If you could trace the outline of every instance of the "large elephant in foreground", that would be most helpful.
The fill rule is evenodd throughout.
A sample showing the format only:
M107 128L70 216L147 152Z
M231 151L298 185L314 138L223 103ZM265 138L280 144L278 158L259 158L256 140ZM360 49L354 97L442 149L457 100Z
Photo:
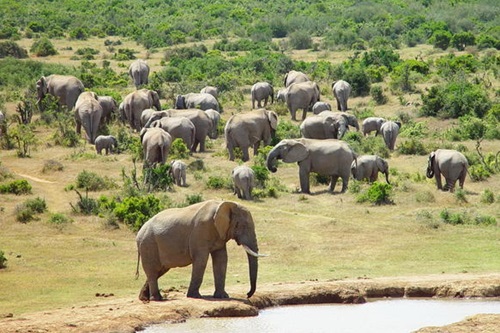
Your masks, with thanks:
M190 93L183 95L177 95L175 103L175 109L192 109L196 108L202 110L213 109L221 113L221 110L219 104L216 98L212 95L208 93Z
M58 104L59 108L64 105L70 110L74 107L79 96L84 90L84 85L79 79L73 76L59 75L54 74L46 77L42 76L36 83L37 94L38 98L36 103L39 107L40 111L44 112L42 100L48 94L52 95L58 98Z
M291 70L285 75L284 80L284 84L285 88L286 88L295 83L300 83L310 81L309 77L304 73L299 71Z
M342 193L347 190L351 169L352 162L356 160L356 155L347 143L343 141L334 139L328 139L322 140L301 138L303 139L285 139L278 143L269 153L267 157L267 167L272 173L277 171L275 164L277 159L281 159L286 163L292 163L297 162L299 167L300 189L302 193L310 193L309 177L311 172L330 177L329 192L333 192L338 178L342 177Z
M162 129L154 127L156 128L144 128L141 130L140 137L142 145L144 156L144 167L153 167L157 164L165 164L172 144L172 139L171 135Z
M256 108L255 107L255 102L257 102L257 107L259 108L266 107L268 102L269 98L271 99L271 105L274 101L274 91L273 87L270 83L266 82L258 82L253 85L251 89L251 93L252 109ZM262 101L264 101L264 105L261 104Z
M247 162L249 159L249 148L252 147L255 156L262 140L265 145L269 145L277 128L278 120L278 116L274 111L270 111L263 109L258 109L250 112L238 114L231 116L227 122L224 130L227 150L228 150L230 160L234 160L234 148L239 147L243 153L242 160Z
M250 211L241 205L230 201L209 200L181 208L172 208L163 211L154 216L142 226L136 237L139 258L147 279L139 294L139 299L143 301L153 300L158 301L162 300L158 284L158 279L172 268L192 265L191 279L187 293L187 297L198 298L202 297L199 291L209 256L212 258L215 289L213 297L218 298L229 298L225 290L225 283L228 258L226 244L229 240L233 239L246 250L248 257L250 289L246 296L251 297L256 290L258 266L258 248L254 222ZM137 276L139 271L137 266Z
M130 64L128 73L132 80L137 90L140 86L142 86L148 84L148 79L150 71L150 69L149 65L145 61L141 59L136 60Z
M426 174L428 178L435 177L438 190L441 190L453 192L457 179L462 190L464 183L468 168L468 162L465 156L461 153L455 150L445 149L439 149L430 153L428 160L428 165ZM444 187L442 185L441 174L444 176L446 183Z
M88 91L80 94L76 102L74 111L76 124L76 133L81 134L82 125L86 133L87 139L89 143L94 144L97 135L101 120L102 112L102 108L98 100L98 97L96 93Z
M376 155L364 155L357 158L357 161L354 161L351 165L351 171L354 178L359 181L364 179L368 179L371 182L377 181L379 172L385 174L387 184L390 184L389 179L389 167L387 161L380 157Z
M308 82L295 83L288 87L285 98L292 120L296 121L296 111L299 109L303 109L302 121L306 118L306 113L314 104L320 100L320 89L317 83L312 81L306 81Z
M132 129L140 131L141 127L141 117L143 110L149 109L154 107L158 110L161 110L160 98L157 92L153 90L143 89L139 89L127 95L122 102L125 119Z
M392 151L395 149L395 143L400 130L401 124L398 120L397 122L391 121L386 121L381 125L380 132L382 136L387 147Z
M339 80L332 83L332 92L337 102L337 107L338 111L347 111L348 109L347 103L352 89L350 84L347 82L343 80Z

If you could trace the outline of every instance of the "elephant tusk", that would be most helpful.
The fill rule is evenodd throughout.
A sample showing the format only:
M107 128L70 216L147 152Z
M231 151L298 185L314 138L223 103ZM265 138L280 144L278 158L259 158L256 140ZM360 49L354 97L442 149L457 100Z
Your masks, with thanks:
M264 254L260 254L255 252L252 250L247 246L246 245L242 245L245 250L248 254L253 256L256 257L266 257L269 255Z

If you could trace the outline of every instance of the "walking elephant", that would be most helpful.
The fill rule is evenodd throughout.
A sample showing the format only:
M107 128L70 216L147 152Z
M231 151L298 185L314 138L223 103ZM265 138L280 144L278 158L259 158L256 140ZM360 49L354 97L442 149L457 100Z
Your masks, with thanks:
M245 165L241 165L236 167L232 171L231 175L233 182L234 194L236 194L238 198L246 200L252 200L252 192L254 185L254 178L255 178L253 169Z
M286 93L286 101L292 120L296 121L296 111L299 109L303 109L302 121L306 118L306 113L316 102L320 100L320 89L317 83L312 81L306 81L308 82L296 83L292 84L288 89Z
M343 123L334 117L330 116L315 115L306 118L300 125L300 130L302 137L306 138L317 139L337 139L339 134L339 127L341 126L346 127L345 120Z
M160 99L158 94L156 91L145 89L139 89L129 94L124 98L123 102L123 106L125 118L130 127L135 130L140 131L142 126L141 125L141 118L143 110L155 107L157 110L161 110Z
M275 164L277 159L281 159L286 163L297 163L299 167L300 192L310 194L310 190L309 177L311 172L330 177L329 192L333 192L338 178L342 178L342 194L347 190L350 174L351 163L356 160L356 155L346 142L334 139L328 139L322 140L302 138L303 139L285 139L278 143L269 153L267 157L267 167L272 173L277 171Z
M295 83L300 83L310 81L309 77L304 73L299 71L291 70L285 75L284 80L284 84L285 88L286 88Z
M218 96L218 88L213 86L207 86L203 88L202 88L200 92L202 94L206 93L210 94L216 98L217 100Z
M317 115L318 114L324 111L331 111L331 106L329 103L325 102L318 101L313 105L312 110L313 114Z
M137 59L130 64L128 73L132 80L137 90L141 86L148 84L148 79L150 71L150 69L149 65L145 61L141 59Z
M199 292L209 255L212 259L215 289L213 297L218 298L229 298L225 290L225 282L228 259L226 244L229 240L233 239L246 250L248 257L250 289L246 296L250 298L256 290L258 265L258 248L254 222L250 211L244 207L234 202L228 201L209 200L181 208L172 208L163 211L154 216L143 225L136 236L138 255L147 279L139 294L139 299L143 301L153 300L158 301L162 300L158 286L158 279L172 268L177 267L182 267L192 264L191 279L187 293L187 297L198 298L202 297ZM140 274L138 262L136 275Z
M118 142L116 138L114 136L110 135L99 135L95 140L95 145L96 151L98 154L102 154L102 150L105 149L105 154L108 155L108 154L113 152L113 149L117 149L118 147Z
M351 165L351 171L354 178L359 181L365 179L367 179L371 182L377 181L379 172L385 174L387 184L390 184L389 179L389 168L388 164L386 160L376 155L364 155L357 158L357 161L353 161Z
M178 186L186 187L186 176L187 164L180 160L173 160L170 165L170 169L169 172L172 177L173 177L174 183Z
M230 161L234 160L234 148L239 147L242 152L242 161L249 161L249 148L252 147L255 156L262 140L265 145L269 145L277 128L278 120L278 116L274 111L270 111L263 109L258 109L250 112L238 114L231 116L226 123L224 131L225 135L226 147L228 151Z
M259 108L266 107L268 102L269 98L271 99L271 104L274 103L274 91L273 87L270 83L266 82L258 82L253 85L251 89L251 93L252 109L255 109L255 102L257 102L257 107ZM264 105L262 107L261 101L264 101Z
M441 190L453 192L457 179L462 190L469 165L465 156L461 153L455 150L445 149L438 149L435 151L430 153L428 160L428 165L426 174L428 178L435 177L437 188ZM444 176L446 183L444 187L442 185L441 175Z
M375 135L376 137L380 132L380 131L382 124L386 121L384 118L378 117L369 117L365 119L364 119L362 123L362 127L363 135L365 136L369 134L374 131L376 132Z
M192 147L195 141L196 131L195 126L191 120L185 117L163 117L163 118L156 120L152 122L150 127L157 127L162 129L169 133L172 137L172 141L179 138L183 141L187 148L191 150Z
M395 143L401 126L401 122L387 121L381 125L380 132L382 136L387 147L392 151L395 149Z
M160 128L142 128L140 135L144 156L144 167L153 167L157 164L165 164L167 158L171 147L172 142L172 138L170 134Z
M98 96L93 92L88 91L80 94L76 102L74 111L76 124L76 133L81 135L81 128L83 125L84 131L85 129L87 139L89 143L94 144L97 135L101 120L102 112L102 108L98 101Z
M339 80L332 83L332 89L333 95L335 98L337 102L337 107L338 111L347 111L348 109L347 103L352 89L350 84L347 82L343 80Z
M176 109L193 109L195 108L203 110L212 109L216 110L221 113L221 110L219 104L216 98L212 95L208 93L189 93L185 95L179 95L176 97L175 106Z
M101 124L109 124L112 120L118 108L118 105L116 101L113 97L109 96L98 96L98 101L101 106L102 110L102 119Z
M62 106L66 106L69 111L73 109L79 96L84 90L84 85L79 79L73 76L59 75L54 74L46 77L42 76L36 83L37 96L38 98L36 103L42 113L44 109L42 101L47 94L54 96L58 99L58 103L59 111Z

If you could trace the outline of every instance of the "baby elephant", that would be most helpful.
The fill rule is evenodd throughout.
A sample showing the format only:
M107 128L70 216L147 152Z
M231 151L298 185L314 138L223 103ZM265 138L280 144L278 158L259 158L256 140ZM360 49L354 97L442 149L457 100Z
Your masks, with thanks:
M238 198L246 200L252 200L252 190L254 186L254 171L249 167L245 165L235 167L232 171L232 176L234 187L234 193L237 194Z
M387 183L390 184L389 179L389 169L387 161L376 155L365 155L357 158L357 160L353 161L351 165L351 172L355 180L367 179L371 182L377 181L379 172L384 173L386 178Z
M113 149L117 149L118 145L118 143L115 137L111 135L99 135L95 140L95 147L98 154L102 154L102 150L105 149L105 152L107 156Z
M187 165L183 162L179 160L174 160L171 162L170 169L170 175L173 177L175 185L185 187L186 185L186 175Z

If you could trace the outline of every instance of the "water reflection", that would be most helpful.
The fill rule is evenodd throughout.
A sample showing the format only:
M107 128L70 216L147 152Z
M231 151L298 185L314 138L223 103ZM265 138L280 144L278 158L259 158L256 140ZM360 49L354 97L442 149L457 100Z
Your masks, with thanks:
M410 332L426 326L442 326L463 320L467 316L482 313L500 313L500 301L454 300L418 300L398 299L396 300L382 300L356 305L338 305L334 304L322 305L290 306L266 309L261 311L257 317L238 318L214 318L192 319L183 324L156 325L148 328L143 332L152 333L177 332L183 333L204 332L216 332L220 333L231 332L245 333L264 332L268 333L281 332L300 333L319 332L356 333L360 332L387 333Z

